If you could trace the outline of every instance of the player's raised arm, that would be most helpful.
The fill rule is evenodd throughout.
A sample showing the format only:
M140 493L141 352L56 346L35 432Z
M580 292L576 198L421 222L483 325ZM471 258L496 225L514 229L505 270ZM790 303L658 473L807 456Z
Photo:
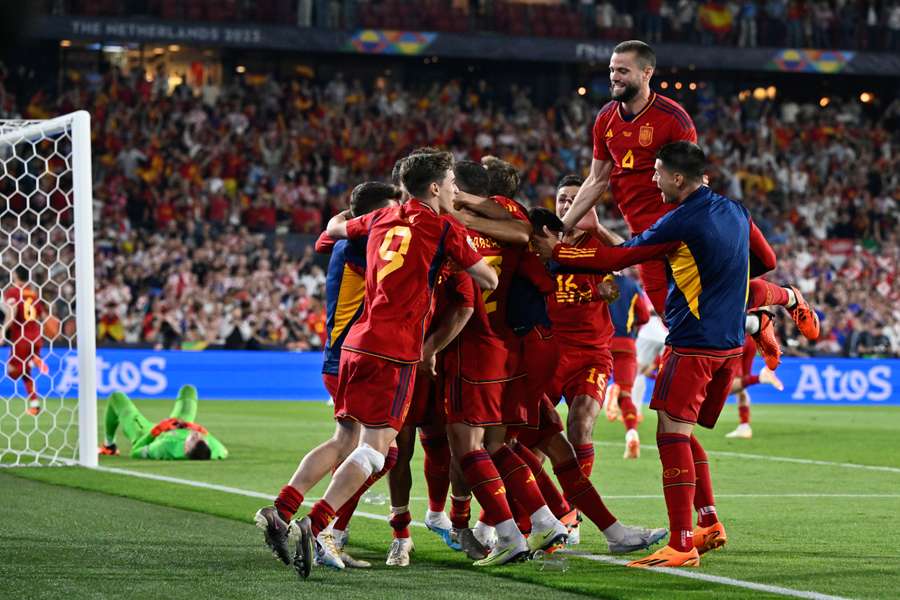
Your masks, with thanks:
M590 173L581 186L569 210L563 219L563 223L566 231L573 229L586 214L599 202L602 195L607 189L613 165L613 161L594 158L591 164Z
M532 231L531 225L527 222L514 218L508 210L489 198L483 198L464 193L458 195L455 207L461 209L453 215L465 226L502 242L518 245L528 244Z
M326 227L325 235L335 240L348 238L347 229L347 223L350 216L350 210L345 210L333 216L329 221Z

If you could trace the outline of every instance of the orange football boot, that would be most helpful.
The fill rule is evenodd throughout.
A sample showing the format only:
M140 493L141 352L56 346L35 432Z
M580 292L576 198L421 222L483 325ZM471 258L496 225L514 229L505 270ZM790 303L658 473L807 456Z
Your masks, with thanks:
M751 313L757 315L760 321L759 330L752 336L756 343L761 355L763 356L766 366L773 371L779 366L781 357L781 351L780 344L775 334L773 313L765 310L759 310Z
M656 567L700 567L700 557L697 549L693 547L690 551L684 552L678 551L667 545L642 559L630 562L625 566L641 568Z
M721 522L717 522L709 527L695 527L693 531L693 540L694 546L701 555L711 550L720 548L726 544L727 538L724 526Z
M817 340L820 334L820 324L818 316L796 287L792 286L788 286L793 292L796 298L797 302L795 306L789 310L792 319L803 336L810 340Z

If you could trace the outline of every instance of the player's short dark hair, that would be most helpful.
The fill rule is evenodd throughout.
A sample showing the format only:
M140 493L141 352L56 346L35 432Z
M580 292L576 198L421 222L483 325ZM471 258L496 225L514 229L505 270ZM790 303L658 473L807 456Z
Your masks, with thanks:
M422 153L409 155L404 161L401 170L401 179L408 192L415 197L421 197L425 196L431 183L439 183L443 181L447 171L453 167L453 156L448 152L438 152L436 153Z
M636 54L639 64L643 69L647 66L656 67L656 55L652 48L647 44L639 40L630 40L619 43L615 46L613 52L618 54L632 52Z
M490 179L487 170L479 163L468 160L459 161L454 164L454 171L456 179L456 184L460 191L480 197L486 197L490 195Z
M666 169L670 171L680 173L686 178L693 181L702 180L706 167L706 155L699 146L691 142L682 140L667 144L659 150L656 157L661 161Z
M584 179L578 175L574 174L566 174L559 180L556 186L558 190L564 187L573 186L580 187L584 183Z
M543 233L543 227L547 227L550 231L563 231L564 227L563 223L559 217L553 212L546 208L542 207L535 207L530 210L528 215L534 231L539 233Z
M19 265L15 267L14 272L16 276L19 280L26 281L29 279L29 272L27 268L23 265Z
M211 460L211 450L207 442L201 439L197 441L193 448L186 455L187 458L191 460Z
M488 173L490 181L489 194L503 196L509 198L513 198L518 190L520 183L520 177L516 168L507 162L495 156L484 156L481 161Z
M391 179L393 185L397 186L401 186L401 175L403 162L410 156L416 154L435 154L441 152L438 148L427 146L423 146L414 149L405 157L400 158L396 161L392 170Z
M400 190L392 185L374 181L368 181L358 185L352 190L349 204L351 213L354 217L358 217L383 207L392 199L399 199L400 195Z

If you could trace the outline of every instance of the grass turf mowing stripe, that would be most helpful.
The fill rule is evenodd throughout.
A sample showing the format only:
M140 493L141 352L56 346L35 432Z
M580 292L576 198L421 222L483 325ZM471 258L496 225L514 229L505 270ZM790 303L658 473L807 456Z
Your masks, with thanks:
M900 468L895 467L826 461L810 459L742 453L726 451L722 451L706 450L708 455L720 456L732 458L738 458L802 464L847 468L896 473L900 473ZM610 446L621 447L622 444L614 442L598 442L593 442L595 446ZM648 445L641 448L654 451L658 451L657 447Z
M708 582L737 587L779 595L814 600L849 600L845 597L823 594L811 591L797 590L771 585L763 584L702 573L686 568L682 569L661 567L647 567L646 570L663 573L669 575ZM592 561L624 566L630 561L603 555L593 555L567 550L562 550L566 554Z
M848 600L843 597L758 583L725 577L669 568L651 568L647 570L674 576L698 580L785 596L803 598L814 600ZM96 470L111 473L189 486L268 500L272 499L273 495L255 491L186 479L118 468L99 466ZM570 555L583 559L623 566L629 561L608 556L588 554L566 551ZM357 511L353 515L385 522L390 521L387 516ZM424 528L425 524L419 521L411 521L413 526ZM311 506L311 501L305 501L304 505Z

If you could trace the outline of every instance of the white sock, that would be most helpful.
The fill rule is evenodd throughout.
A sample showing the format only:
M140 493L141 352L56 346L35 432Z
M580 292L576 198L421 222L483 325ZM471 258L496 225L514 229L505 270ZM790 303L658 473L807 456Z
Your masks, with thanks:
M748 314L745 319L745 331L747 334L754 335L759 331L760 327L760 319L758 315Z
M791 288L783 288L787 292L789 299L788 304L787 302L786 308L791 309L796 305L798 301L796 296L794 292Z
M496 532L499 538L506 540L510 540L522 535L513 519L509 519L496 525ZM483 525L484 528L495 529L483 524L479 521L476 525L475 532L477 538L484 543L484 539L478 533L478 525Z
M390 515L402 514L410 511L408 505L402 506L391 506L390 511Z
M493 538L495 534L495 528L480 521L478 521L473 529L473 533L478 541L484 544L491 538ZM501 531L504 531L499 529L501 525L505 525L507 522L512 523L513 527L518 531L513 520L510 519L502 524L498 524L497 529Z
M452 526L448 516L445 511L436 512L429 509L426 512L425 522L434 526L438 526L442 528L448 528Z
M620 522L617 521L602 531L607 540L613 542L620 541L624 538L626 530Z
M558 521L546 505L544 505L535 511L530 517L532 528L536 530L545 530L554 526Z

